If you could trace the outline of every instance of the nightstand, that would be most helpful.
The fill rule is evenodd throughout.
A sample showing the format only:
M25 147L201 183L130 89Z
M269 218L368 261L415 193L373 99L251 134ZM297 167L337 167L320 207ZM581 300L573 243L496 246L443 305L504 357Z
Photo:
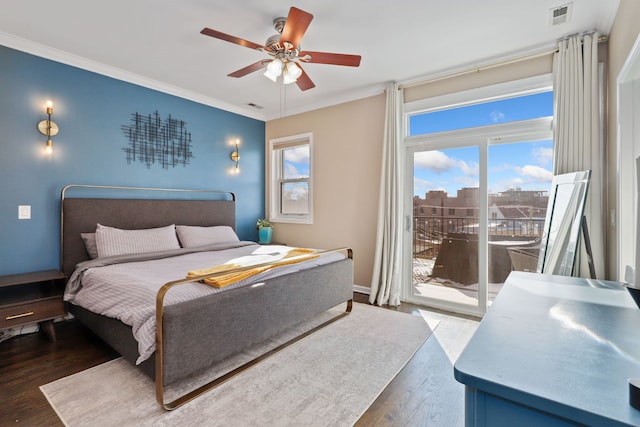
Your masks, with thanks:
M42 331L46 334L50 341L55 342L56 338L53 319L65 315L65 306L62 298L66 276L60 271L56 270L48 270L28 273L0 276L0 330L38 322Z

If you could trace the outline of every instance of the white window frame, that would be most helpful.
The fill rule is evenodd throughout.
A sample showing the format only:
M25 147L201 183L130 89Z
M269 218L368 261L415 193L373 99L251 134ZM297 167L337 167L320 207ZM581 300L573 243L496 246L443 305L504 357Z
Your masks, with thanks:
M269 140L270 166L270 177L269 218L271 222L306 224L313 224L313 132L299 134ZM308 214L285 214L281 212L281 182L290 180L284 180L280 174L282 170L282 161L281 150L284 148L290 148L304 145L308 145L309 149L309 175L308 179L300 179L297 181L305 181L308 185Z
M404 103L404 121L403 125L405 138L408 140L419 137L421 135L410 136L409 121L409 117L417 114L443 110L508 98L544 92L552 89L553 76L549 73L517 80L451 93L434 97L422 99L410 102Z
M408 164L415 151L474 146L479 146L480 178L479 236L484 247L479 248L479 277L478 302L477 306L459 304L455 302L413 295L411 288L413 251L412 246L412 227L406 228L401 238L404 263L402 275L404 285L401 291L401 300L403 301L470 315L484 315L488 306L488 249L487 245L488 237L487 221L488 217L487 162L489 146L504 143L518 142L523 139L542 139L553 138L553 117L524 120L410 136L409 117L415 114L452 108L511 97L544 92L552 89L552 74L545 74L527 78L409 102L404 104L403 126L404 144L404 163ZM411 225L410 216L413 212L413 169L409 167L405 169L403 215Z

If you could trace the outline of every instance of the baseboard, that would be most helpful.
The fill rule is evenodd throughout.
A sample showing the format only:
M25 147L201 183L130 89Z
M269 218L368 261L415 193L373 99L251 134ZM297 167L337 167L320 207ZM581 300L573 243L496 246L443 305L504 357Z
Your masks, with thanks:
M371 289L372 288L363 286L357 285L353 285L353 291L359 293L369 295L371 294Z

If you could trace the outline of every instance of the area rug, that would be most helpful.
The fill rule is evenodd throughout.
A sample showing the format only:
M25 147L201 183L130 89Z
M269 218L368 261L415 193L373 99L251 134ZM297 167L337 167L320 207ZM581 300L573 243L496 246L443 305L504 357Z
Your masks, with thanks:
M410 359L433 331L422 317L356 303L351 314L312 334L268 358L205 394L173 411L166 412L155 402L154 382L123 359L117 359L45 385L40 388L64 424L68 426L225 426L314 426L318 425L349 426L354 424Z

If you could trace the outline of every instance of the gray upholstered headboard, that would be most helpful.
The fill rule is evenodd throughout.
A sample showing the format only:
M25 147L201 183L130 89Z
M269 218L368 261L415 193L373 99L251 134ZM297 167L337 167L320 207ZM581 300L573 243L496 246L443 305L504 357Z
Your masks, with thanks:
M144 199L74 198L64 195L64 190L61 202L61 246L62 270L69 277L78 263L89 259L80 233L94 233L97 223L123 229L140 229L160 227L172 224L202 226L229 225L235 230L236 225L235 204L235 194L225 193L232 200L188 200Z

